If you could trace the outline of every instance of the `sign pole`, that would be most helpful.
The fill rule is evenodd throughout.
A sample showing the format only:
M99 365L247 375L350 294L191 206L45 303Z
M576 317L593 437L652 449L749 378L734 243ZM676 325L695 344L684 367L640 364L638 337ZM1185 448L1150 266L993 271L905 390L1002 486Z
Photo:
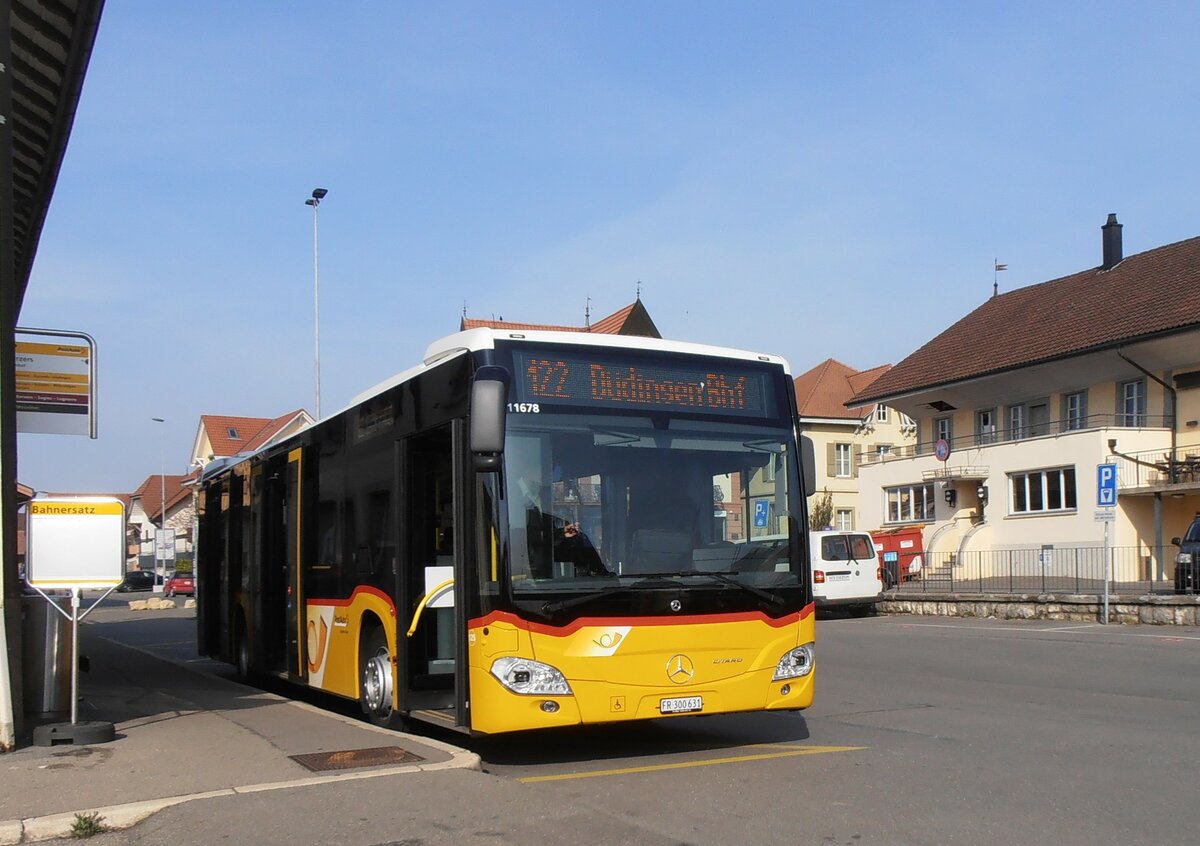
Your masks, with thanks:
M1108 624L1109 618L1109 586L1110 566L1109 543L1109 521L1104 521L1104 583L1103 606L1103 624Z
M78 724L77 716L78 690L78 669L79 665L78 650L79 609L81 602L81 591L80 587L73 587L71 593L71 606L72 610L71 623L72 632L71 637L72 641L71 654L71 698L70 719L72 727Z
M1109 537L1109 524L1113 521L1118 499L1118 482L1117 465L1109 462L1097 465L1097 507L1102 510L1096 514L1098 519L1104 519L1104 545L1103 549L1104 563L1103 616L1103 624L1109 624L1109 587L1111 567Z

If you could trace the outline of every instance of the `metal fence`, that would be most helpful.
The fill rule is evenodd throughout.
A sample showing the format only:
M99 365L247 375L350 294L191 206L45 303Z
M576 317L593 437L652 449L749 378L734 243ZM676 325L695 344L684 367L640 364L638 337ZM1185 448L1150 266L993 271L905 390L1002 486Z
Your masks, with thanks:
M888 592L1024 594L1045 593L1099 594L1104 592L1106 567L1104 547L1100 546L1068 547L995 550L920 554L918 569L913 566L918 560L916 553L901 555L898 561L885 563L885 581ZM1173 548L1164 549L1164 579L1158 579L1159 568L1153 556L1140 547L1111 547L1107 550L1109 593L1131 594L1174 593L1174 576Z

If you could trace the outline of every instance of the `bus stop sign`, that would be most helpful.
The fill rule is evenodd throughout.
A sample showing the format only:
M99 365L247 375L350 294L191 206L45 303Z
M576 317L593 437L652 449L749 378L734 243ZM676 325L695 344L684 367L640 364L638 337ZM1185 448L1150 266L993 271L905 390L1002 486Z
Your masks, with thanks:
M115 588L124 578L126 548L124 507L122 501L112 498L34 498L28 506L27 529L27 580L32 587L46 590Z

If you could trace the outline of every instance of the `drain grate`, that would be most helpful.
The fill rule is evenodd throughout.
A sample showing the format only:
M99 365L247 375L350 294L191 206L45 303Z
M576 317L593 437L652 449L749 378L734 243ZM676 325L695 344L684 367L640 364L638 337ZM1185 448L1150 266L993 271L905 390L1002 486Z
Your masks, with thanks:
M424 761L422 757L397 746L380 747L296 755L288 756L309 770L314 772L362 768Z

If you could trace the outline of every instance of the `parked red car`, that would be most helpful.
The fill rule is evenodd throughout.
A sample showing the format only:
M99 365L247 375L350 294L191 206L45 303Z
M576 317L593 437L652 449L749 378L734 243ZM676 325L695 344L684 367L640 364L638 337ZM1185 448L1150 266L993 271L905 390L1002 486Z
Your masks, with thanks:
M195 596L195 583L194 578L191 574L184 575L176 574L166 582L164 590L166 597L172 597L179 595Z

